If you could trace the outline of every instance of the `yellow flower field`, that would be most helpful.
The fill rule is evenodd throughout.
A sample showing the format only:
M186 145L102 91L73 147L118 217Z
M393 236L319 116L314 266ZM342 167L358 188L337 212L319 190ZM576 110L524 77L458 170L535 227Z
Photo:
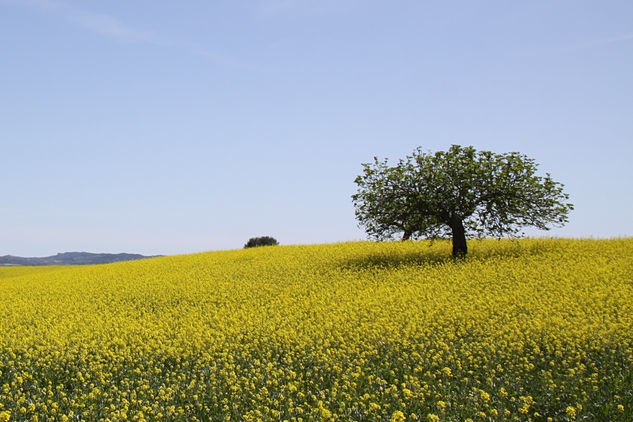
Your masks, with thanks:
M451 261L449 243L404 242L265 247L81 267L0 268L0 421L113 421L128 420L225 421L347 421L512 421L633 420L633 238L606 240L525 239L471 241L468 259Z

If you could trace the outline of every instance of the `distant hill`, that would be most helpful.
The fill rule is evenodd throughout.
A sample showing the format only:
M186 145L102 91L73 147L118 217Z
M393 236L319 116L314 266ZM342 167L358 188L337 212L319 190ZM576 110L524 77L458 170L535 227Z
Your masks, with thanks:
M67 252L63 253L59 253L53 256L45 257L19 257L10 255L0 256L0 266L35 266L58 265L82 265L99 264L150 258L161 256L146 256L138 254L118 253L120 254L100 253L76 252Z

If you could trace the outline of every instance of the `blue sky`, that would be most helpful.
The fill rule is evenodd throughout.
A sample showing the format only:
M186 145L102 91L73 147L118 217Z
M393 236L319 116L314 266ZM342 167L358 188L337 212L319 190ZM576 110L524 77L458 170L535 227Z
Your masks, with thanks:
M283 244L325 243L366 238L357 226L350 197L355 191L354 178L374 155L395 161L419 147L433 151L459 144L497 152L519 151L537 160L541 170L564 184L576 207L567 226L547 232L531 231L527 234L566 237L633 236L633 118L633 1L447 1L265 0L162 2L148 1L0 0L0 127L2 198L0 209L0 255L42 256L64 251L125 252L173 254L242 247L249 237L271 234Z

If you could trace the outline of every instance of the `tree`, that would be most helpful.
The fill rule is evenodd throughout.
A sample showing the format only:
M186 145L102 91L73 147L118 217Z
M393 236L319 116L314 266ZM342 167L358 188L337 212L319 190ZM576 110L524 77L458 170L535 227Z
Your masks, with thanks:
M391 238L400 233L404 239L425 237L429 238L452 237L453 257L465 256L467 252L467 237L521 235L520 227L533 226L547 231L550 225L561 226L568 221L568 214L574 206L566 202L569 196L563 192L563 185L552 180L548 172L544 177L536 176L537 165L534 160L516 152L498 154L488 151L478 151L471 147L452 145L448 151L425 153L419 148L393 167L375 157L373 162L363 164L363 173L354 180L359 189L352 197L357 219L370 237L381 240Z
M275 246L279 244L275 238L268 236L263 236L261 237L250 238L246 244L245 243L244 248L247 248L263 246Z

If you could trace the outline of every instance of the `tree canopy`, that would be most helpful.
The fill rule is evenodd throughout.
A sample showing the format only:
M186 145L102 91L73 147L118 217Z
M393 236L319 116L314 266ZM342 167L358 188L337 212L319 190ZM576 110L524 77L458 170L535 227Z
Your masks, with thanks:
M274 246L279 245L278 241L274 238L270 236L261 236L263 237L258 237L250 238L244 246L244 248L258 247L263 246Z
M536 176L537 166L534 160L516 152L499 154L488 151L478 151L474 148L452 145L448 151L425 153L419 148L393 166L389 166L387 160L380 160L375 157L373 162L363 164L363 173L355 179L359 191L352 196L356 217L371 238L382 240L401 234L403 239L453 237L453 257L462 256L467 254L466 238L488 236L499 237L520 235L522 226L532 226L546 230L553 226L563 226L568 220L568 214L574 206L567 202L569 196L563 192L563 184L553 181L548 172L545 176Z

